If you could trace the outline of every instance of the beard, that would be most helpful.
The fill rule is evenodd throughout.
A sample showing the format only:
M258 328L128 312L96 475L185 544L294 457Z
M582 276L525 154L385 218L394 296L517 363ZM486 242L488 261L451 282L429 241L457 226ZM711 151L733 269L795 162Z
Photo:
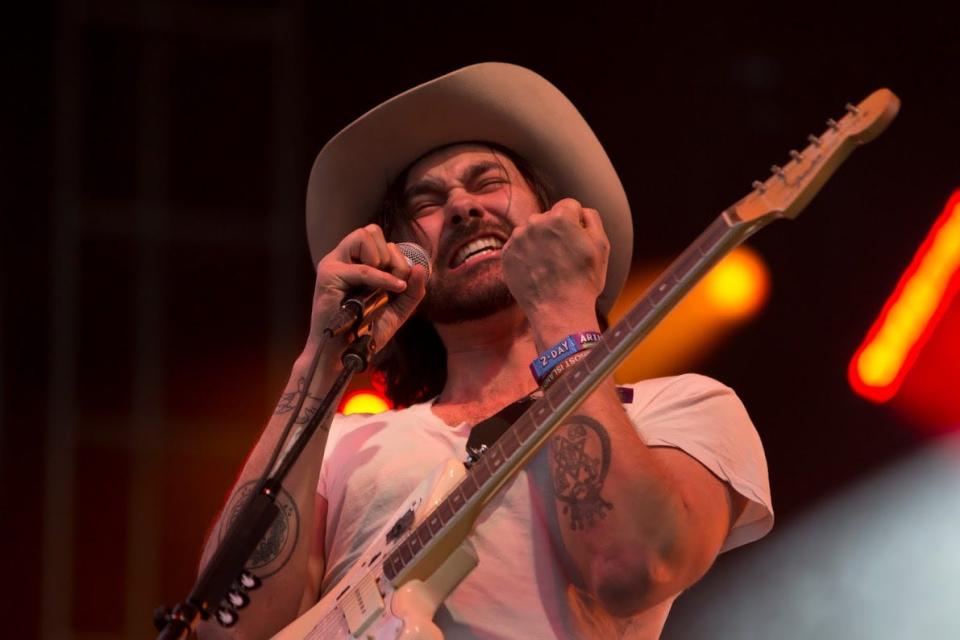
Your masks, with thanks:
M460 273L450 276L448 266L453 252L467 239L481 234L495 231L510 236L514 227L504 220L499 224L485 223L468 223L460 226L441 244L435 272L428 285L427 292L418 309L419 316L434 324L454 324L487 317L512 306L516 302L504 280L500 259L486 259L472 265L468 264Z
M440 278L432 279L426 295L419 306L418 315L434 324L454 324L488 317L513 305L515 301L503 278L499 260L487 260L471 268L475 272L471 277L462 279Z

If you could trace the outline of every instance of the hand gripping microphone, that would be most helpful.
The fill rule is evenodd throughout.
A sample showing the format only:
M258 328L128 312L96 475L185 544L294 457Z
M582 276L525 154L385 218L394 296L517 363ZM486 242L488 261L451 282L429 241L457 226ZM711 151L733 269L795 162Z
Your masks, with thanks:
M390 293L380 288L358 287L347 292L338 312L331 321L325 331L332 336L339 335L352 328L360 327L370 315L385 305L389 300ZM409 242L401 242L396 245L411 266L419 265L425 268L428 279L431 272L431 262L429 254L420 245Z

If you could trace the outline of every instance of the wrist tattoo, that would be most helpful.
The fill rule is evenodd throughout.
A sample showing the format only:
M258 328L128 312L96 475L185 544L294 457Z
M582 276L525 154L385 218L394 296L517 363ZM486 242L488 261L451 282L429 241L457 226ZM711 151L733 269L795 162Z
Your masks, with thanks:
M551 469L556 499L563 504L563 513L569 515L571 530L584 530L593 526L606 516L606 512L613 509L613 505L602 498L600 494L609 469L611 458L611 445L609 435L600 423L586 416L575 416L560 428L551 443Z
M299 377L296 390L287 392L282 395L273 415L280 415L292 412L296 409L301 397L306 393L306 400L313 400L319 403L320 399L307 393L305 386L306 386L305 377Z
M299 377L297 384L297 389L294 391L290 391L283 394L275 410L275 415L280 415L291 412L295 409L298 402L298 399L303 389L305 382L305 378Z
M305 425L312 419L314 415L319 409L319 405L310 405L303 408L300 414L296 419L295 424L301 425Z
M247 569L253 571L261 578L272 576L283 568L289 560L298 541L300 531L300 515L292 496L283 488L275 501L280 511L270 528L259 543L246 564ZM231 499L224 512L224 520L220 528L219 537L221 542L226 532L237 518L258 484L256 479L240 486Z

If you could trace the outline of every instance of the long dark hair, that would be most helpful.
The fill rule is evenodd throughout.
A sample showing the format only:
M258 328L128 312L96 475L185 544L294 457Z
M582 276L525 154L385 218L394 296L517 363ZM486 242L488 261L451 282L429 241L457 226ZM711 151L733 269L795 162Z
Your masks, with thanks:
M398 331L390 342L376 355L371 363L374 375L383 386L389 399L397 406L407 406L428 400L441 392L446 382L447 364L445 347L433 326L420 316L414 315ZM381 206L374 219L383 229L388 239L396 239L400 233L407 237L418 224L405 205L404 192L410 168L426 156L446 147L439 147L412 162L389 186ZM496 155L501 154L511 160L532 190L542 211L549 209L553 201L549 184L529 162L511 150L493 143L480 142Z

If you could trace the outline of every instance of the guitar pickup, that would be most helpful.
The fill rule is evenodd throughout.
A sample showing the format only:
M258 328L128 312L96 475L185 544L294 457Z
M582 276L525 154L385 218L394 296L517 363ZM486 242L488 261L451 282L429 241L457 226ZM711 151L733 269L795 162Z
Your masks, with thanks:
M351 589L338 603L353 637L359 637L367 627L381 615L386 607L376 579L370 573L366 578L360 581L355 588Z

